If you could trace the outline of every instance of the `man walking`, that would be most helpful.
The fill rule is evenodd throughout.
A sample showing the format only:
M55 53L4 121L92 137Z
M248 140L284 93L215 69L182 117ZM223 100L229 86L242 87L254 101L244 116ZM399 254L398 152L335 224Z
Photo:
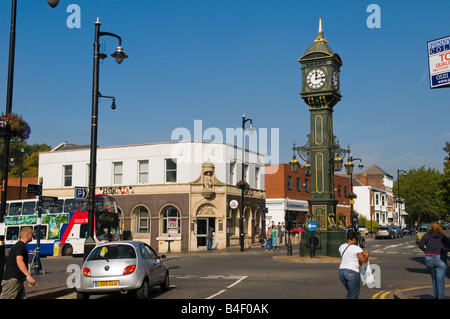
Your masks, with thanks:
M33 231L31 227L23 227L20 231L20 239L12 248L9 254L2 282L2 292L0 296L0 299L25 299L25 294L24 281L27 280L30 285L35 285L36 281L31 275L28 270L28 253L25 245L32 241Z
M212 250L212 246L214 237L214 230L211 226L207 234L207 249L208 251Z

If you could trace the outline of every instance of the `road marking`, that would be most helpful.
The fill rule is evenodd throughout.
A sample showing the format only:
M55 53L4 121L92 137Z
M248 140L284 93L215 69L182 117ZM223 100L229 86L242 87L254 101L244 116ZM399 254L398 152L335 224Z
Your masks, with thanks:
M403 292L416 290L423 289L430 289L432 292L433 286L418 286L420 287L416 287L401 289L397 289L390 291L384 291L384 290L377 293L372 296L372 299L386 299L386 298L389 294L393 294L396 292ZM446 289L450 287L450 285L445 285Z
M217 296L226 291L227 290L221 290L221 291L211 296L206 298L207 299L211 299Z
M231 288L240 282L248 277L249 276L242 276L241 278L236 281L236 282L227 287L227 288Z
M227 287L227 289L229 289L233 287L239 283L243 280L249 277L247 276L228 276L230 277L218 276L221 277L224 279L237 279L237 281ZM224 289L206 298L207 299L211 299L218 296L219 295L226 291L226 289ZM205 276L204 278L206 278Z

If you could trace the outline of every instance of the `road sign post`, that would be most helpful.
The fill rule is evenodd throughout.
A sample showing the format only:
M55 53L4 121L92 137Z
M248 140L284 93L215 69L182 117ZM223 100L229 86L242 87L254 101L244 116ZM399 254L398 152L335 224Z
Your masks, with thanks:
M307 224L307 228L309 232L310 230L310 258L315 258L315 231L317 228L317 223L314 221L309 221Z

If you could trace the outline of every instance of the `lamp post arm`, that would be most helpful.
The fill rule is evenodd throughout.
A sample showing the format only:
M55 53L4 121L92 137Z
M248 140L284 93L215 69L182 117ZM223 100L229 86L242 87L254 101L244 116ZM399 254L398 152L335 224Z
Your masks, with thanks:
M122 39L121 38L121 37L113 33L107 32L99 32L99 37L104 36L111 36L117 38L119 42L119 46L121 46Z

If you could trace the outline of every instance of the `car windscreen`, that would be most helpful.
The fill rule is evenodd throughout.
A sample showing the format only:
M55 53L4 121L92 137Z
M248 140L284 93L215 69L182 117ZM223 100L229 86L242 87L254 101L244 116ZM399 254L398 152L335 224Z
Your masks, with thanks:
M89 256L88 259L89 261L94 260L108 260L121 259L136 258L136 255L134 247L130 245L118 244L113 244L109 245L101 246L95 248Z

